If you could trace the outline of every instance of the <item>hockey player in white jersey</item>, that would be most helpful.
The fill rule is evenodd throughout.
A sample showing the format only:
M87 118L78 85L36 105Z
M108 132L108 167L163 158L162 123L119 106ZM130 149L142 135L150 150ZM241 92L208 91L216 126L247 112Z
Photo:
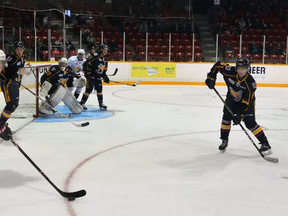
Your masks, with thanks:
M73 76L69 77L67 84L68 89L72 92L74 88L75 87L76 87L75 94L74 92L74 97L77 99L82 90L82 89L86 84L86 79L83 72L83 65L86 60L85 57L85 50L83 49L78 49L77 54L78 55L72 56L68 59L68 65L72 70L75 75L76 73L76 77L80 76L81 77L76 80L73 79Z

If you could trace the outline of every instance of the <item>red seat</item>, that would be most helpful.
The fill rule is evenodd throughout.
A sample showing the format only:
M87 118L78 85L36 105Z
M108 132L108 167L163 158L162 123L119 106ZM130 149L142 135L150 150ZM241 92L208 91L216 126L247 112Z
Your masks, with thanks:
M160 45L159 45L155 44L157 45L152 46L154 45L149 46L149 50L155 52L156 53L160 52Z
M165 45L162 45L160 50L162 51L160 52L168 52L169 51L169 47Z
M156 39L162 38L162 37L161 33L154 33L153 38Z
M180 52L177 52L176 55L176 60L177 62L181 62L185 61L185 57L184 53Z
M148 61L155 61L156 59L156 53L154 52L148 52Z
M146 47L142 45L137 45L136 48L136 53L142 52L145 51Z
M252 62L255 62L260 63L262 60L262 58L260 54L253 54L252 58Z
M180 45L180 46L177 47L177 51L180 52L185 52L185 47Z
M185 46L191 46L192 45L192 41L189 39L184 39L183 41L182 39L182 44Z
M73 55L77 55L77 51L76 50L74 51L70 51L70 55L72 56Z
M181 39L184 40L184 39L188 39L188 34L186 33L182 33L181 35Z
M167 61L168 60L168 56L167 53L162 52L158 52L157 55L157 60L160 61Z
M54 36L58 38L60 35L59 31L55 30L52 30L51 35Z
M140 61L146 61L146 53L144 52L140 52L138 55Z
M172 33L171 38L172 36L172 40L177 39L179 39L180 38L179 33Z
M174 39L173 41L172 39L172 44L176 46L178 46L182 45L182 41L179 39Z
M280 63L282 64L286 64L286 56L284 55L279 55Z
M203 57L202 53L195 53L195 62L200 62L204 61L204 57Z
M146 44L146 39L141 38L141 39L138 40L138 45L142 45L145 46Z

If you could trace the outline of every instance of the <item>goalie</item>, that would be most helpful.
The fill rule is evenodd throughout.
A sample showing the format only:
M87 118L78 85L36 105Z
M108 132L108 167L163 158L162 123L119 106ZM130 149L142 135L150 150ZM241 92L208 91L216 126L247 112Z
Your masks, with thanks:
M42 103L39 109L40 113L47 115L51 115L52 107L54 108L56 106L62 101L68 107L71 112L78 114L82 111L82 107L75 98L65 85L69 77L74 74L68 66L68 60L65 58L61 58L58 64L51 67L47 72L42 75L41 79L41 83L40 96L45 97L47 102Z

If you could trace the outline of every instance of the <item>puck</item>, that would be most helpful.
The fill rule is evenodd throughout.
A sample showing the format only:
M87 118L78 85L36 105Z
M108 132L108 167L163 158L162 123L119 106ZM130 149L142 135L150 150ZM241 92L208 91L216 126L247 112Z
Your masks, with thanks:
M75 199L75 197L68 197L69 202L70 201L74 201Z

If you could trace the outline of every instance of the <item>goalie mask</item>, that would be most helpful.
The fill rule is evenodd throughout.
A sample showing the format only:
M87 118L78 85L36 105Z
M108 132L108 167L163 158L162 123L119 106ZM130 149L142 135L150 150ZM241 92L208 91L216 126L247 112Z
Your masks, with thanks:
M65 71L66 67L68 66L68 62L67 58L62 57L59 61L58 64L61 70L61 71Z

